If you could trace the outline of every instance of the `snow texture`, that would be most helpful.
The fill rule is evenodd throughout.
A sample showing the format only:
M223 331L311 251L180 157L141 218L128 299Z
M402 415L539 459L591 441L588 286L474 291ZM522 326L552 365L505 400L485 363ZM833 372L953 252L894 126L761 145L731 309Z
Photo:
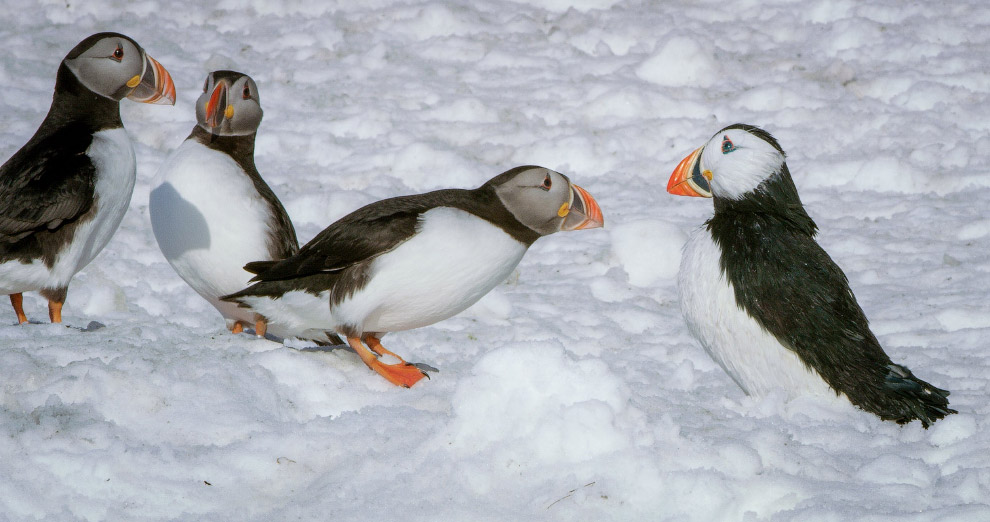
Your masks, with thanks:
M527 0L322 2L315 0L120 1L3 1L0 34L0 157L8 158L29 138L45 115L58 62L78 41L96 31L115 30L132 36L173 74L179 97L174 108L122 103L122 116L137 151L138 181L130 208L109 246L72 281L63 315L68 326L46 324L45 302L35 294L24 295L30 325L17 326L9 308L0 327L0 520L837 520L990 520L990 220L990 73L990 7L981 0L947 2L792 0L757 1ZM385 345L407 359L440 369L412 389L398 389L367 369L351 351L228 334L218 313L173 273L156 246L147 214L150 183L162 161L190 132L203 79L216 68L243 71L257 80L265 113L257 144L256 162L306 240L344 214L376 199L446 187L473 187L514 165L538 164L561 171L598 198L607 229L557 234L537 241L508 281L465 313L432 326L386 336ZM808 211L821 227L820 242L845 271L886 352L924 379L950 391L956 414L925 430L917 423L898 427L832 398L747 397L689 335L677 306L675 276L683 238L711 214L711 201L667 196L664 183L677 162L723 126L737 121L760 125L779 138Z

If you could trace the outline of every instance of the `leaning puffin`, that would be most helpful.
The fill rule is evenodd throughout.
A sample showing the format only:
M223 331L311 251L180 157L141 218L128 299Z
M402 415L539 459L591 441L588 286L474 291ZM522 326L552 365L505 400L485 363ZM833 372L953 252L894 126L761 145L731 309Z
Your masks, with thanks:
M300 249L299 253L283 261L251 263L244 268L257 273L256 284L223 299L249 306L272 321L296 330L314 329L341 333L366 365L394 384L410 387L426 374L385 349L380 342L382 334L426 326L455 315L476 302L510 274L536 239L560 231L595 228L604 225L601 210L592 196L559 173L536 165L512 168L473 190L449 189L383 200L367 205L333 223ZM392 355L400 360L398 364L383 364L377 356ZM303 318L304 324L291 324Z
M22 306L22 291L38 291L49 301L49 319L55 323L61 322L61 312L71 278L97 256L111 239L128 207L135 182L136 164L134 151L119 114L119 103L124 97L146 103L173 104L175 99L174 85L168 72L129 37L115 33L99 33L86 38L68 53L58 69L51 108L33 137L0 168L0 294L8 294L19 323L28 321Z
M222 70L210 73L205 81L204 90L196 103L197 122L191 133L160 167L155 188L151 192L149 210L154 234L163 254L180 277L221 313L231 331L238 334L246 326L252 326L258 336L264 336L267 329L266 319L251 310L219 299L246 286L253 275L242 268L248 262L260 260L280 260L295 254L299 248L294 228L282 204L260 175L254 163L255 139L263 115L257 86L251 77L238 72Z
M785 162L785 153L770 133L751 125L735 124L720 130L709 142L680 162L666 186L671 194L714 198L714 214L684 247L678 280L682 310L690 329L711 356L747 394L761 395L778 386L793 394L812 392L844 394L853 404L884 419L905 423L918 419L925 426L955 411L948 407L947 392L917 378L906 368L891 361L869 329L868 321L850 289L845 275L814 239L817 227L804 209Z

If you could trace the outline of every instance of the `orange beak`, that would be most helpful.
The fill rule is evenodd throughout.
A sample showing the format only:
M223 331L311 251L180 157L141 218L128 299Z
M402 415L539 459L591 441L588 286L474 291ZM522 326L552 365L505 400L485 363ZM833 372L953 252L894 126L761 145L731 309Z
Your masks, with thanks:
M696 150L680 162L673 172L667 184L667 192L676 195L700 197L712 197L710 181L712 177L711 171L702 171L700 167L700 160L704 147Z
M145 70L139 83L127 97L132 100L144 103L174 105L176 96L173 80L167 70L157 61L150 56L146 54Z
M561 209L561 213L566 210L565 218L561 225L560 231L565 231L597 228L603 226L604 222L603 215L600 207L595 200L587 191L575 184L571 184L571 201L569 206Z
M206 113L207 117L206 122L209 127L214 128L220 126L224 119L227 107L227 86L225 81L219 81L206 105Z

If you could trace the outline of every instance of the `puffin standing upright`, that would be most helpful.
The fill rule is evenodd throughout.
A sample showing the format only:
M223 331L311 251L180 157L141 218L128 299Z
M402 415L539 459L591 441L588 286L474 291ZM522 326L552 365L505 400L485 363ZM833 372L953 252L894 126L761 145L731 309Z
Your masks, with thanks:
M298 243L293 226L282 204L260 175L254 163L255 139L263 115L258 89L252 78L239 72L220 70L209 74L196 105L197 122L189 136L166 160L159 170L155 187L150 194L150 215L154 234L162 253L180 277L221 313L232 333L240 333L245 326L254 326L256 335L264 337L267 329L266 319L250 310L229 302L221 301L219 297L244 288L253 275L242 268L248 262L260 260L281 260L298 252Z
M604 225L601 210L591 195L558 172L535 166L523 166L506 171L474 190L450 189L387 199L367 205L333 223L300 249L299 253L282 261L251 263L244 268L257 273L256 284L222 299L251 307L276 323L287 323L291 329L339 332L369 367L394 384L410 387L426 374L385 349L379 341L384 333L421 327L446 319L468 308L508 276L535 240L558 231L596 228ZM384 364L377 358L385 354L398 358L398 364Z
M128 207L135 182L136 166L135 155L119 114L119 101L125 98L144 103L174 104L175 90L169 73L131 38L117 33L99 33L84 39L65 56L58 69L51 108L33 137L0 168L0 293L9 295L19 323L28 321L22 307L22 292L38 290L49 302L49 319L54 323L61 322L61 312L71 278L97 256L111 239Z
M892 362L870 330L867 318L857 303L844 274L814 239L817 228L803 207L785 162L785 152L769 133L752 125L736 124L722 129L706 144L681 161L670 178L667 189L671 194L714 198L714 214L684 247L678 279L681 308L690 329L706 350L747 394L762 395L774 388L782 388L794 395L809 392L843 394L855 405L886 420L906 423L916 419L925 427L955 411L948 407L947 392L917 378L905 367Z

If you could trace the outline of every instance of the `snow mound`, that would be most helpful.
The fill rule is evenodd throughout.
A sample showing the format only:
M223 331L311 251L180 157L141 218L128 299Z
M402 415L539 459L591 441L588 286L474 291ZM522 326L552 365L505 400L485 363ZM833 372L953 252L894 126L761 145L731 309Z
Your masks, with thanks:
M645 219L621 223L609 228L613 255L628 276L630 284L641 287L650 287L660 280L674 278L678 272L682 248L688 236L677 226L664 220Z
M697 39L685 36L673 36L661 45L657 51L637 67L636 74L643 80L663 86L674 87L692 87L705 88L710 86L719 79L719 67L713 56L713 50L700 43Z
M470 375L462 380L451 401L453 420L451 424L453 449L463 455L494 449L495 457L501 464L513 462L513 467L532 467L579 462L630 447L632 442L622 428L622 418L629 416L629 389L598 360L573 360L558 343L533 342L507 346L488 353L478 361Z

